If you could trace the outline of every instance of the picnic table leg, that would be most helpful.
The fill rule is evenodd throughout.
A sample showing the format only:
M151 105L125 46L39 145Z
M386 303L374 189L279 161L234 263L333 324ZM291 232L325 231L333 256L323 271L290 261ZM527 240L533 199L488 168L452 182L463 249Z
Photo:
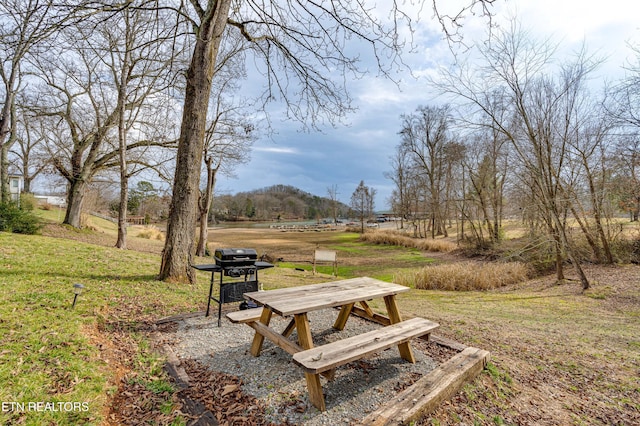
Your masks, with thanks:
M295 319L291 319L291 320L282 333L283 336L285 337L289 337L295 329Z
M305 373L305 377L311 403L320 411L325 411L326 409L323 392L321 386L319 374ZM304 350L313 348L313 343L308 320L306 313L294 315L298 337L298 343Z
M337 318L333 328L339 330L343 330L350 315L355 304L356 303L350 303L352 304L343 305Z
M391 324L400 323L402 320L394 294L389 296L385 296L384 299L387 310ZM409 342L404 342L406 343L399 344L398 347L401 357L406 360L412 363L415 363L415 358Z
M250 352L255 357L259 356L260 354L264 339L265 337L256 331L252 344ZM261 315L260 322L266 326L268 326L270 322L272 315L272 311L264 306Z
M362 308L371 319L374 319L375 314L371 308L369 306L366 301L361 301L359 302Z

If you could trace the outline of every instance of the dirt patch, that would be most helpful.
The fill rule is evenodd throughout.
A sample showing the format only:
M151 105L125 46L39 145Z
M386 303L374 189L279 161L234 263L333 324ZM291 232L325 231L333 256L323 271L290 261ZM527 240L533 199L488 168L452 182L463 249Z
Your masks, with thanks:
M305 261L311 262L314 250L318 247L325 248L335 244L334 232L285 232L280 230L267 228L252 229L220 228L216 228L209 231L208 242L210 248L221 247L250 247L256 249L259 255L265 254L289 262Z

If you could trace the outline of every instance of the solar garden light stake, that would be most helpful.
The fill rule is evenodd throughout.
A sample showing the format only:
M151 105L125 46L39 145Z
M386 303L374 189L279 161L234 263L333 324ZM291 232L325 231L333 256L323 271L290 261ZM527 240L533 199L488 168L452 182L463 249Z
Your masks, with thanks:
M77 283L73 284L73 289L74 297L73 301L72 308L74 308L77 300L77 298L83 291L85 287L83 284L82 284Z

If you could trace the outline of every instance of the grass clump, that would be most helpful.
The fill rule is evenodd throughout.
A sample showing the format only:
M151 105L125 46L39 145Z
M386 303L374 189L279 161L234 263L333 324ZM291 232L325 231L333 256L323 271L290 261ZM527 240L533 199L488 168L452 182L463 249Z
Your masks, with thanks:
M164 233L157 228L152 226L149 227L146 227L142 230L136 235L138 238L142 238L152 240L164 241Z
M456 249L455 243L446 240L438 239L423 239L413 238L397 232L383 231L374 231L372 232L367 232L360 237L362 241L373 244L390 245L403 247L414 248L421 250L437 252L450 252Z
M524 281L529 278L529 268L524 264L519 262L505 263L479 264L472 262L459 263L425 267L414 272L405 272L395 277L397 283L424 290L467 291L492 289Z

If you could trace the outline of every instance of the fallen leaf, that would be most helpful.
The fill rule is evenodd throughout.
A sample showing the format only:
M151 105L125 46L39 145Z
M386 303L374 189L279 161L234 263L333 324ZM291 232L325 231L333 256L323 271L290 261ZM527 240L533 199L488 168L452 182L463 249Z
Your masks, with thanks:
M223 396L224 396L230 393L234 392L239 389L239 385L233 384L231 385L226 385L223 390L222 395Z

